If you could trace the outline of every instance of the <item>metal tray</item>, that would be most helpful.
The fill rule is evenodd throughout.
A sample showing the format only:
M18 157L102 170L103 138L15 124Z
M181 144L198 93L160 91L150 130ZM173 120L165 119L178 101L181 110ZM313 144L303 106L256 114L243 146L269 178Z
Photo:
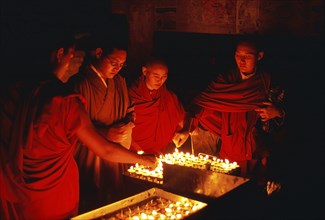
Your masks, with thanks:
M164 162L164 174L163 187L168 190L175 191L182 193L190 194L193 193L198 195L202 195L206 197L214 198L218 198L224 195L238 187L242 185L247 183L250 179L232 175L214 172L208 170L204 170L187 167L176 165L171 165Z
M104 218L106 215L109 220L109 215L117 212L120 210L140 204L151 199L159 197L165 199L170 200L174 202L181 201L187 201L195 205L195 210L192 210L188 216L190 216L207 206L206 203L191 199L178 195L168 192L158 188L152 188L148 190L127 198L105 206L99 208L85 213L72 218L70 219L73 220L98 219L106 219Z

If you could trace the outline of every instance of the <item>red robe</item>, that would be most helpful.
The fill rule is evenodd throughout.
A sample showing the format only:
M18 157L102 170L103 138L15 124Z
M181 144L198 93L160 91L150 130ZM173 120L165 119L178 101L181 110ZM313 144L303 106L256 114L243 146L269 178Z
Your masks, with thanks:
M231 161L238 161L251 160L257 148L256 141L256 130L255 126L259 117L254 109L263 106L262 102L267 100L267 92L270 86L270 76L264 72L259 72L252 77L246 80L242 80L239 71L234 71L227 75L219 75L216 80L211 83L206 90L193 100L193 104L202 107L201 111L195 115L198 119L194 120L194 124L200 123L205 128L211 132L221 137L222 143L220 153L221 158L225 158Z
M160 88L151 94L145 83L145 78L142 76L132 84L129 89L130 96L135 104L135 111L136 115L135 126L133 129L132 135L133 141L135 141L145 153L159 153L163 152L168 144L171 143L175 132L180 128L179 125L183 120L185 113L183 107L174 93L166 88L165 84ZM136 150L133 146L131 149Z
M61 86L61 82L55 82L54 84L41 86L37 89L33 91L32 95L27 99L19 110L13 125L11 144L7 151L2 148L1 157L0 177L1 183L0 193L1 199L1 217L19 219L64 219L69 218L77 214L79 198L79 182L78 169L75 161L73 157L74 147L77 141L77 137L75 134L81 123L79 117L83 99L79 95L69 94L64 91L61 95L53 96L53 93L57 93ZM40 110L39 106L44 106Z
M86 100L88 105L87 110L92 121L97 128L108 128L116 123L129 120L128 116L133 112L134 108L128 93L127 85L124 77L118 74L112 79L106 79L107 88L103 83L99 77L89 65L84 72L75 75L70 82L72 83L75 88ZM126 166L125 164L110 162L102 159L93 152L80 143L76 149L75 153L75 157L81 173L81 200L86 199L88 203L92 199L101 204L105 204L111 202L121 199L123 187L123 173ZM119 143L129 149L131 142L131 134L132 130L130 127L129 139L123 143ZM95 187L96 193L99 195L88 195L88 192L91 187Z

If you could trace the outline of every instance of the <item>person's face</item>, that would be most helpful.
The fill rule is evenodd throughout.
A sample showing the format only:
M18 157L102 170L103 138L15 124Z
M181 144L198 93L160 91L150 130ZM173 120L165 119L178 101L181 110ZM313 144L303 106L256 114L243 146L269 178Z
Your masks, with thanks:
M168 69L165 65L159 64L153 64L152 66L148 67L142 67L142 70L143 74L145 77L146 84L148 89L151 90L156 90L160 88L165 82L167 80L168 74Z
M119 72L125 65L126 60L127 56L127 52L124 50L118 49L114 49L112 53L100 58L99 64L98 67L104 78L113 78L116 74L120 73Z
M257 63L263 56L263 52L257 52L255 48L252 46L248 44L240 44L239 46L238 44L235 54L235 59L238 69L239 67L240 72L250 74L254 72L256 68Z
M69 77L69 78L75 74L78 73L81 66L84 60L85 54L85 52L81 50L76 50L75 52L74 50L73 56L70 60L68 68L66 72L67 77Z
M81 65L83 61L83 56L81 55L85 53L80 52L76 52L74 47L70 47L65 52L64 48L59 48L56 53L56 60L54 68L54 72L57 78L59 78L62 82L66 82L70 77L78 72ZM77 54L77 57L74 56Z

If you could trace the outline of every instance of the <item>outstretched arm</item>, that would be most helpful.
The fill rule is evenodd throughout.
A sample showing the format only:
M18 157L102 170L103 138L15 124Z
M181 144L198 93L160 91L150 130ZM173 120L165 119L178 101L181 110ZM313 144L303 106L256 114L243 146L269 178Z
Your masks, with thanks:
M174 134L173 141L176 147L178 148L182 146L186 141L191 134L196 128L196 120L192 115L187 113L185 116L182 129L178 131Z
M80 141L82 142L97 155L102 158L108 161L114 162L125 163L138 163L147 166L155 167L157 164L157 159L153 156L141 156L124 148L124 147L119 144L114 143L109 141L99 134L90 120L89 117L85 111L81 111L81 127L77 130L77 135Z

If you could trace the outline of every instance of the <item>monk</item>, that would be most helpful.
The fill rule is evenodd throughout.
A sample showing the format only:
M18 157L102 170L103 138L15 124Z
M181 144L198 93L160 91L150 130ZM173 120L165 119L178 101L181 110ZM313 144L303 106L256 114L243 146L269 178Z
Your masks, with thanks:
M119 144L107 140L98 133L85 110L86 102L82 96L76 93L65 83L69 77L77 72L83 59L79 56L76 60L76 52L74 41L69 38L59 42L51 54L51 71L46 80L38 83L34 86L25 86L22 94L15 103L19 108L15 111L12 125L7 127L9 135L3 136L1 133L0 160L0 219L68 219L78 214L79 198L79 179L78 168L74 156L74 148L79 140L98 156L105 160L124 163L141 163L150 166L155 164L156 158L148 156L141 156L126 149ZM2 111L10 110L5 106L0 106ZM6 121L7 126L9 121L1 118L1 122ZM12 104L8 101L2 104ZM6 115L1 113L1 117Z
M193 139L205 140L211 137L216 140L209 143L222 142L219 151L216 145L209 146L218 157L239 163L242 171L242 175L248 177L252 175L257 162L265 167L270 152L262 137L266 133L272 132L272 128L283 125L285 112L283 106L284 91L272 83L271 75L258 64L264 56L264 52L255 40L249 37L241 39L237 43L234 57L236 63L235 67L228 72L219 74L215 80L211 82L207 89L192 100L192 105L190 111L192 116L188 118L187 128L175 136L174 141L180 147L191 133ZM195 144L197 151L200 151L200 144Z
M127 46L113 36L102 35L94 33L87 38L86 59L85 64L80 73L71 78L69 82L75 89L75 91L83 96L86 100L88 104L87 111L93 123L98 131L107 139L113 142L118 143L128 149L130 149L132 129L134 126L134 106L129 96L126 81L120 72L126 65L127 55ZM79 168L83 171L80 179L81 185L81 208L85 211L122 199L125 191L123 180L123 173L126 168L123 164L111 163L98 157L94 152L82 146L83 144L79 143L76 149L75 155Z
M142 68L142 74L137 80L133 82L129 88L130 95L135 105L135 116L136 114L135 126L132 133L132 144L131 149L135 151L141 150L145 153L161 154L170 149L166 149L169 145L174 150L175 146L172 141L175 132L181 129L183 125L183 121L185 114L184 108L174 92L168 89L165 82L166 82L168 75L168 67L166 63L163 59L155 57L150 57Z

